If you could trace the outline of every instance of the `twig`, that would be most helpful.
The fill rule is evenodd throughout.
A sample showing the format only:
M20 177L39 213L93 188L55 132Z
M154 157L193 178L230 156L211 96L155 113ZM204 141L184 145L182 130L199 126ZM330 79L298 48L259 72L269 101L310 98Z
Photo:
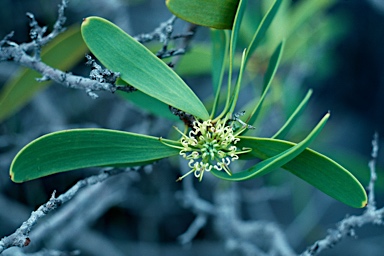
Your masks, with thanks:
M199 197L196 191L193 186L193 179L190 177L188 177L183 180L183 191L176 194L177 197L181 202L185 208L190 208L197 216L186 231L177 238L181 244L186 244L191 242L195 237L199 231L201 229L205 226L207 222L208 216L216 214L216 210L214 205L207 201ZM189 170L188 166L183 162L180 162L181 169L185 172Z
M368 200L369 204L367 206L367 211L374 211L376 208L376 204L374 190L375 183L377 178L376 169L375 167L378 154L379 147L378 143L379 141L379 137L377 132L376 132L372 141L372 145L371 160L370 160L368 165L370 170L370 181L368 187L369 194L368 195Z
M94 91L105 91L114 92L117 90L124 90L124 88L114 84L115 81L111 82L101 82L92 79L74 75L53 68L42 62L40 58L40 53L41 47L47 44L65 29L63 26L66 19L64 12L68 2L67 0L63 0L59 6L58 17L54 25L52 32L45 36L44 35L47 30L47 27L40 27L31 13L27 13L27 15L30 19L30 27L31 25L30 36L33 42L18 44L10 40L13 35L12 31L0 41L0 61L12 61L21 65L37 71L43 75L38 81L52 80L67 87L72 88L85 90L88 95L93 98L98 98ZM32 52L33 54L29 56L28 52Z
M27 15L30 19L30 28L31 26L30 36L33 42L28 43L24 43L20 45L22 51L26 52L31 51L35 51L36 47L40 48L48 43L54 39L58 35L65 30L64 23L66 22L66 18L64 13L66 8L68 4L68 0L62 0L61 4L58 5L58 17L53 27L53 30L46 37L44 35L48 27L40 27L36 21L33 14L27 12Z
M184 245L192 241L193 239L202 228L206 225L208 216L205 214L198 214L194 221L190 225L186 232L185 232L181 235L178 238L179 242Z
M372 141L372 149L371 160L369 163L370 173L371 175L368 190L369 188L369 192L368 196L369 200L367 207L365 211L362 215L358 216L351 216L344 219L338 224L336 229L329 230L328 232L329 234L323 239L317 241L304 252L300 255L307 256L312 255L316 255L322 251L333 247L342 240L345 236L355 236L355 228L363 226L370 223L379 225L383 224L384 207L380 209L376 209L376 204L374 196L374 184L376 180L376 168L375 166L379 148L378 145L379 138L376 132Z
M28 220L23 223L14 233L1 239L0 242L0 254L8 248L13 247L23 247L28 246L31 241L29 237L29 234L34 226L38 223L39 220L45 216L73 198L78 192L80 190L86 187L102 182L112 176L115 175L126 172L131 170L131 167L126 169L106 169L98 175L91 176L85 179L79 181L72 187L68 191L56 198L55 196L55 192L52 193L50 200L46 203L40 206L37 210L32 212Z
M240 208L238 204L240 200L237 200L237 194L232 184L229 188L216 191L216 200L214 205L207 201L200 198L193 186L193 179L187 177L183 182L183 193L178 195L182 202L184 207L191 208L197 216L185 233L179 236L179 241L183 244L191 242L201 228L202 229L206 224L209 216L213 216L217 232L220 236L224 238L227 250L235 253L239 252L242 255L295 255L288 243L286 237L277 225L271 222L265 221L245 221L240 218L237 210ZM270 248L270 252L266 252L260 248L265 247L265 245ZM182 169L186 166L181 164Z
M218 234L224 238L226 242L226 248L233 253L241 255L296 255L290 246L286 237L280 228L275 223L268 221L256 220L258 221L245 221L240 218L237 209L239 209L238 193L233 185L229 189L217 191L216 196L217 215L215 217L215 224Z
M10 40L14 34L12 32L5 36L0 42L0 61L12 61L41 73L43 77L36 80L43 81L52 80L59 84L63 85L69 88L80 89L85 91L93 100L99 96L94 91L106 91L114 93L117 90L129 92L136 91L132 86L118 86L114 83L120 74L94 65L93 69L89 78L78 76L58 70L47 65L41 61L40 55L41 47L47 44L59 34L65 30L63 26L66 20L64 13L68 0L62 0L58 10L58 18L54 25L52 32L44 36L47 30L46 26L40 27L32 13L26 13L30 20L30 37L33 42L18 44ZM187 33L178 35L172 35L174 28L173 27L176 17L172 16L169 20L160 24L153 32L136 36L135 39L142 43L157 40L163 44L162 48L156 55L160 58L164 58L181 55L185 53L186 46L178 49L168 49L169 42L180 38L189 38L194 34L193 31L188 31ZM32 55L27 53L32 51ZM98 73L95 77L95 72Z
M163 44L161 49L156 53L156 56L162 59L165 58L182 55L185 54L187 46L188 46L190 39L194 34L196 26L192 24L186 33L176 35L172 35L174 31L174 24L176 20L176 16L172 16L171 18L164 22L160 24L160 26L150 33L145 34L141 34L134 37L136 40L142 43L145 43L156 40ZM167 49L170 42L180 38L184 40L182 46L177 49Z

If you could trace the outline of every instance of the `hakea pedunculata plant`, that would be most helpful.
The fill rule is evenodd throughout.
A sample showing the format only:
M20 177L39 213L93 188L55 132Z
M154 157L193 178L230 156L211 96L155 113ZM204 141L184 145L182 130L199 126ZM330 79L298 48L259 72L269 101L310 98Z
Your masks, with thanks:
M83 38L89 49L104 66L113 71L120 73L120 82L138 89L131 94L140 98L144 104L168 111L170 105L173 113L177 113L185 124L185 131L177 129L181 138L174 140L115 130L103 129L76 129L61 131L45 135L33 141L24 147L13 160L10 171L11 179L16 182L21 182L60 172L95 166L136 166L148 164L161 159L179 155L184 158L190 169L189 173L181 174L179 181L191 173L201 181L208 172L221 179L231 181L240 181L255 178L281 168L288 171L332 197L352 207L364 207L367 203L366 192L357 179L346 169L331 159L307 147L321 131L331 114L326 114L306 137L299 144L282 140L306 105L312 92L310 91L280 130L270 138L263 138L245 135L253 126L259 114L280 60L284 46L284 41L279 44L271 57L265 75L260 99L245 114L235 112L237 102L241 89L243 75L249 59L264 36L279 7L281 0L276 0L261 22L248 47L243 51L236 80L233 76L235 49L243 12L245 8L245 1L236 1L236 11L232 21L232 30L212 30L213 53L214 100L209 112L202 102L190 88L173 70L146 48L111 22L99 17L89 17L84 19L81 30ZM246 161L252 159L262 160L253 166L244 170L232 170L231 163L235 161ZM222 87L225 70L229 67L226 88ZM172 5L178 0L169 0L173 12L177 12L178 5ZM218 108L223 110L218 114Z

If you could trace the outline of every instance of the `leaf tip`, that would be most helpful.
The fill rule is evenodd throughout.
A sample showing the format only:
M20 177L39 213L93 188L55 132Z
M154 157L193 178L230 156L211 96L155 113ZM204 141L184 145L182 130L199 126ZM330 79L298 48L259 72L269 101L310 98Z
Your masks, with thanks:
M83 18L82 25L83 26L89 23L89 18Z
M11 180L16 183L21 183L21 181L15 180L15 176L13 171L12 170L11 168L10 173L9 175Z

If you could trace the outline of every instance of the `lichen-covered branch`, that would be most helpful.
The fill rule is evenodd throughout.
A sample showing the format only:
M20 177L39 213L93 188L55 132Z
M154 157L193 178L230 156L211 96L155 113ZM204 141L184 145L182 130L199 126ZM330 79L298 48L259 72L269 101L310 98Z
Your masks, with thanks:
M100 174L88 177L88 178L79 181L72 187L66 192L56 198L54 191L48 202L40 206L37 210L32 212L29 218L12 234L1 239L0 242L0 254L5 250L11 247L23 247L28 246L31 241L29 235L32 229L39 221L42 218L59 207L63 204L71 200L78 192L80 190L84 188L104 181L110 177L118 174L126 172L131 170L131 168L119 169L116 168L112 169L107 169L103 170Z
M374 184L376 180L376 160L378 153L378 142L379 140L376 132L372 141L372 149L371 160L369 163L370 175L370 182L368 188L369 192L368 196L369 200L366 209L362 215L358 216L351 216L346 218L339 222L336 228L328 231L328 235L323 239L317 241L304 252L300 255L305 256L316 255L325 250L334 247L338 243L344 238L349 236L351 237L355 237L355 228L361 227L367 224L371 224L382 225L383 223L384 207L377 210L374 194Z
M18 44L12 41L13 31L0 40L0 61L12 61L26 67L34 70L42 74L42 78L38 79L40 81L52 80L59 84L63 85L69 88L84 90L91 98L97 98L98 96L94 91L103 91L114 92L117 90L131 92L135 90L132 86L119 86L115 84L116 80L119 76L119 73L104 69L98 66L98 68L93 65L93 69L89 78L75 75L53 68L41 61L40 54L42 47L48 43L64 30L64 24L66 20L64 12L69 0L62 0L58 10L58 18L54 25L52 32L46 35L47 30L46 26L40 26L35 19L33 14L27 12L27 15L30 20L30 34L31 42ZM135 37L139 42L143 43L155 40L161 42L163 46L156 55L160 58L170 57L180 55L185 53L185 48L175 49L168 49L168 46L171 41L180 38L189 38L194 34L190 31L185 34L177 35L173 36L173 27L176 17L174 16L167 21L163 23L151 33L139 35ZM92 76L98 71L98 77Z
M176 16L172 16L171 18L164 22L160 24L160 26L150 33L137 35L134 38L141 43L146 43L152 41L158 41L162 43L162 47L156 54L156 56L162 59L164 58L176 56L185 54L188 44L184 43L189 41L189 40L194 34L196 27L195 25L191 25L186 33L175 35L173 35L174 29L174 24L176 20ZM185 40L184 41L181 47L177 49L167 49L170 42L180 38Z
M39 81L51 80L70 88L85 90L87 94L93 98L98 98L94 91L105 91L114 92L120 89L125 90L125 88L117 86L112 82L104 82L67 73L51 67L41 61L40 54L41 48L66 29L63 26L66 20L64 13L68 3L68 0L63 0L59 6L58 17L54 25L52 32L45 36L48 27L40 27L32 13L26 13L30 20L30 37L32 41L27 43L18 44L10 40L13 35L13 32L4 37L0 42L0 61L12 61L21 65L39 72L42 76Z

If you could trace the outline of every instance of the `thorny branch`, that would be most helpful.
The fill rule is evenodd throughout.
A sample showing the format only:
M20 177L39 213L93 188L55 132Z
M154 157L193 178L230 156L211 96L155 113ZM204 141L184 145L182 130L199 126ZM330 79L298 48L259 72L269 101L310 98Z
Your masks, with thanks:
M376 209L376 204L374 196L374 184L376 180L376 161L378 153L379 145L378 147L379 138L376 132L372 141L372 148L371 159L369 163L370 175L371 175L369 184L368 188L369 192L368 197L369 201L365 211L362 215L358 216L351 216L344 219L339 223L338 222L337 228L328 231L329 234L322 240L317 241L304 252L300 255L304 256L316 255L322 251L333 247L343 239L343 238L348 236L355 237L355 228L363 226L370 223L378 225L382 225L383 221L384 207L380 209Z
M40 206L37 210L32 212L30 217L12 234L1 239L0 242L0 254L5 250L11 247L23 247L28 246L31 241L29 237L29 234L34 226L38 223L39 220L62 205L71 200L78 192L80 190L88 186L94 185L102 182L112 176L133 170L129 168L120 169L114 168L112 169L105 169L100 173L79 181L72 187L66 192L56 198L55 196L55 192L53 192L51 197L48 202Z
M49 66L42 62L40 56L41 48L48 43L58 35L65 30L64 25L66 19L64 12L69 0L62 0L58 10L58 18L54 25L52 32L45 36L47 30L46 26L41 27L35 19L33 14L27 12L27 15L30 20L30 34L31 42L18 44L10 40L14 33L12 32L5 36L0 42L0 61L12 61L29 68L35 70L43 75L38 81L52 80L69 88L85 90L88 95L93 98L99 97L94 91L103 91L114 92L118 90L129 92L136 90L130 86L119 86L114 83L119 76L119 73L97 67L92 62L93 68L90 78L75 75L58 70ZM180 38L188 38L194 35L192 31L179 35L173 35L173 27L176 17L174 16L167 21L163 23L151 33L139 35L135 37L141 43L157 40L163 44L162 48L156 55L160 58L164 58L184 54L186 47L175 49L167 49L170 41ZM95 80L94 72L98 73Z

